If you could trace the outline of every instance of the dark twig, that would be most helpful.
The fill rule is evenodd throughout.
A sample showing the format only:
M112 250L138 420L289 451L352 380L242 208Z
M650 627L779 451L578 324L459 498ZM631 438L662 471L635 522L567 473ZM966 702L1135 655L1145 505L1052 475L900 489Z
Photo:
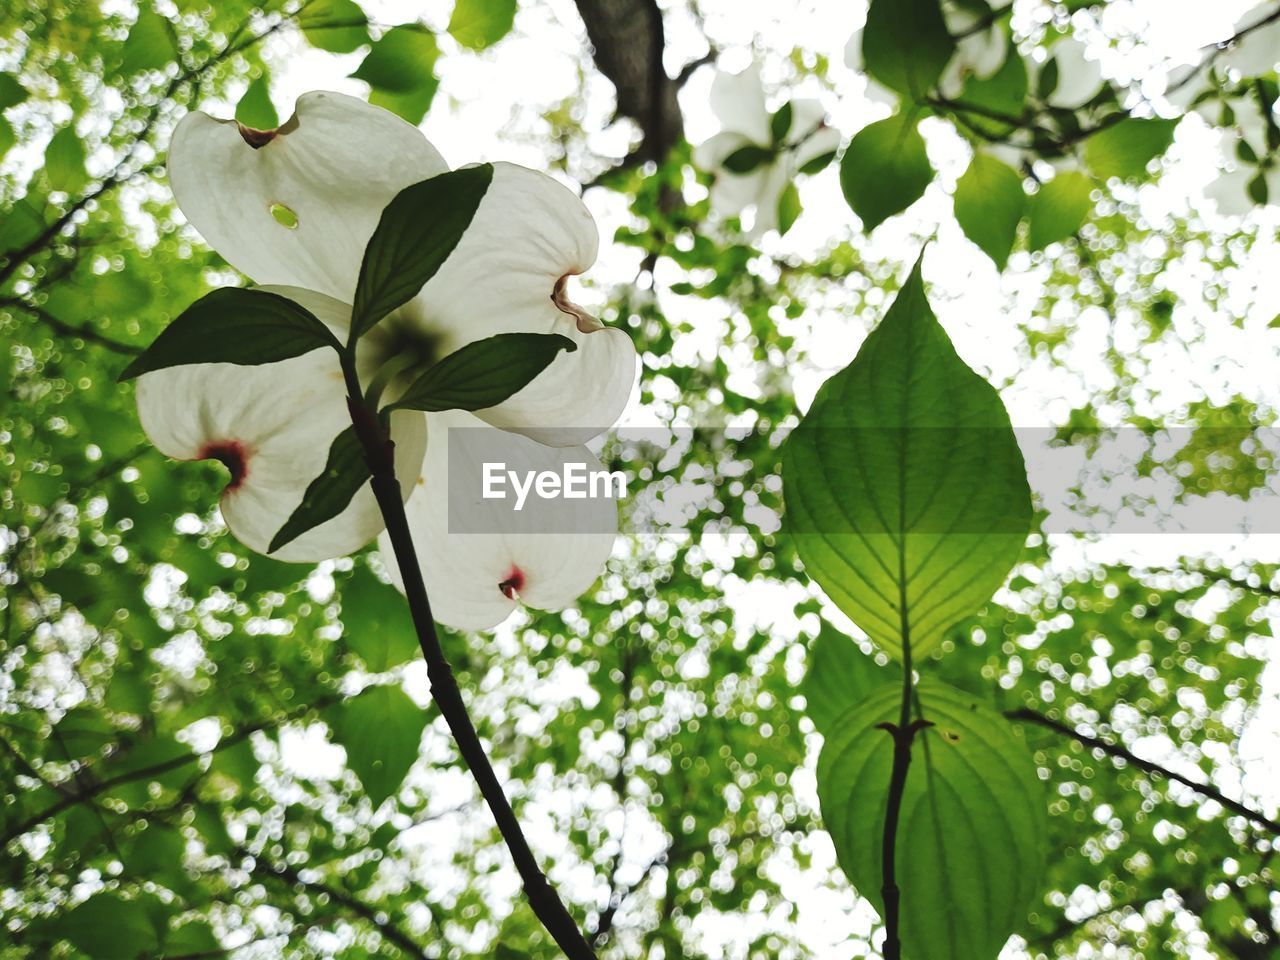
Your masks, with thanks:
M1246 818L1275 835L1280 837L1280 821L1270 818L1240 802L1227 797L1211 785L1198 783L1182 775L1151 761L1142 759L1123 747L1082 732L1029 708L1021 708L1004 713L1009 719L1032 723L1061 734L1113 758L1122 760L1150 774L1154 774L1179 783L1207 798L1213 800L1234 813Z
M531 909L570 960L595 960L595 954L542 871L488 759L440 643L394 469L393 447L372 413L363 405L363 392L354 363L354 349L341 354L353 423L371 473L371 486L385 522L428 673L432 696L449 726L463 758L489 808L514 861Z
M21 300L12 299L3 302L0 306L21 310L65 337L78 338L101 346L111 351L125 355L133 356L142 352L142 347L116 340L89 327L73 325L65 322L41 307Z

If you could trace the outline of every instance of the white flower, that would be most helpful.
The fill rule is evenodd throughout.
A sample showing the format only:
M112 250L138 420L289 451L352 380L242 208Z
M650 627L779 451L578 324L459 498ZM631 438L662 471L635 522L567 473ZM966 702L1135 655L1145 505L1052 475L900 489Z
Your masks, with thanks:
M1280 157L1273 157L1261 167L1241 161L1238 151L1241 137L1231 131L1223 131L1219 141L1219 174L1205 187L1205 195L1214 205L1221 216L1241 217L1247 214L1257 205L1249 191L1250 185L1259 174L1263 173L1268 192L1268 205L1280 205Z
M757 237L778 225L778 204L783 191L807 162L836 150L840 142L839 132L825 125L825 114L818 101L804 99L791 101L791 122L780 143L773 144L771 121L758 68L754 66L739 74L717 73L711 88L711 106L721 125L721 131L700 145L693 156L698 166L717 175L711 191L712 209L724 216L734 216L753 206L756 214L749 236ZM745 148L756 148L761 152L759 162L744 173L725 168L725 161Z
M1223 64L1238 71L1244 77L1252 78L1268 74L1280 61L1280 19L1275 19L1266 25L1251 31L1222 55ZM1255 9L1245 14L1236 24L1231 34L1235 35L1265 19L1273 10L1259 12Z
M523 457L555 466L567 455L588 463L595 460L580 444L613 424L628 400L635 372L635 350L625 332L603 326L567 300L566 279L587 270L597 257L598 235L590 214L574 194L542 173L495 162L492 182L458 247L416 298L391 314L361 340L358 364L365 385L390 360L406 365L392 394L432 362L470 342L506 332L560 333L577 342L577 352L561 354L540 376L508 400L471 418L504 430ZM447 164L418 130L390 113L339 93L315 92L300 96L295 114L276 131L254 131L195 112L186 116L175 131L169 158L169 177L179 208L223 259L258 283L305 306L345 341L363 250L388 202L404 187L447 171ZM338 360L332 351L318 350L294 359L254 367L214 364L177 367L142 375L137 385L141 424L161 452L178 459L219 458L232 470L220 507L233 534L260 553L300 503L305 489L322 471L332 439L350 424ZM436 527L414 530L430 593L452 627L482 628L501 621L520 596L543 608L567 605L591 584L615 537L591 516L589 524L538 537L454 536ZM398 410L391 422L397 473L412 516L423 514L425 501L445 501L444 456L450 418ZM313 561L353 552L377 537L384 524L367 485L341 515L309 531L272 555L284 560ZM435 561L466 553L466 566Z
M989 79L1004 65L1009 45L1008 37L998 20L991 17L989 8L956 2L944 5L943 12L948 32L956 39L956 50L938 83L939 90L947 99L960 96L967 78ZM985 20L987 24L981 29L974 29Z
M1072 36L1065 36L1054 44L1050 52L1057 65L1057 84L1046 100L1050 105L1064 109L1075 109L1094 98L1104 84L1100 64L1086 57L1087 46Z

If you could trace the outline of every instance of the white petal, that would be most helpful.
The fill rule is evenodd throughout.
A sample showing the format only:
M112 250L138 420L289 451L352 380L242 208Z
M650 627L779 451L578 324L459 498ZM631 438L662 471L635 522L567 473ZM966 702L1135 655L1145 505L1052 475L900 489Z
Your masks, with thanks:
M1248 185L1257 173L1256 168L1236 165L1234 169L1222 172L1205 188L1205 196L1215 204L1218 213L1223 216L1236 217L1243 216L1251 211L1255 205L1248 192Z
M859 28L849 38L844 49L844 63L850 69L860 73L864 71L864 66L862 52L862 43L863 31Z
M755 216L750 230L747 235L750 240L757 240L766 232L776 228L778 224L778 204L782 192L791 178L787 169L781 163L768 167L760 187L760 191L755 200Z
M232 533L250 548L264 554L272 538L299 505L307 485L322 472L332 439L350 424L342 375L334 351L321 348L296 358L255 367L222 363L179 366L142 375L137 382L137 400L142 427L158 449L179 460L207 459L238 460L240 465L221 497L221 510ZM383 525L370 489L361 490L343 513L297 538L271 556L281 560L309 562L345 555L371 542ZM415 483L425 443L425 419L421 414L400 413L393 420L393 436L397 443L397 466L406 498ZM271 289L304 305L343 337L350 313L349 305L308 291L278 287Z
M1251 32L1223 55L1222 60L1226 65L1240 72L1243 77L1252 78L1269 73L1280 60L1280 20ZM1250 12L1237 25L1236 32L1262 19L1262 12Z
M1004 64L1008 47L1007 37L1000 27L993 27L964 37L959 41L956 58L963 62L968 72L978 78L985 79L994 75Z
M437 340L440 353L451 353L465 344L504 332L558 333L576 341L578 351L562 355L532 383L503 404L480 414L495 424L550 441L580 443L615 423L630 395L636 364L634 346L623 331L604 327L558 295L567 277L584 273L597 257L598 235L591 215L576 194L546 175L508 163L495 163L493 180L465 236L442 268L396 322L413 324Z
M609 556L617 531L616 503L605 498L541 500L531 493L520 512L509 510L514 500L483 500L483 462L502 463L511 471L562 471L566 463L584 464L586 470L601 470L599 462L587 448L548 448L523 437L493 429L463 412L429 415L431 436L421 482L406 507L422 574L437 621L459 629L482 629L498 625L522 602L537 609L554 610L569 606L597 580ZM403 583L385 532L378 541L395 583ZM500 532L463 532L469 529Z
M720 217L738 216L744 209L756 202L761 193L768 176L768 170L772 168L773 164L757 168L748 174L740 175L722 171L717 177L711 189L711 210Z
M246 142L236 121L219 121L196 111L185 116L174 133L168 164L170 181L180 209L200 234L228 263L260 284L285 284L313 290L351 302L363 252L385 205L404 187L446 171L447 165L421 132L395 115L351 97L331 92L310 92L298 98L295 114L257 149ZM283 206L296 217L296 227L284 226L273 212Z
M815 158L838 150L842 139L840 132L832 127L823 126L805 140L796 150L794 156L795 167L799 168Z
M710 91L710 104L723 130L742 134L755 143L766 144L770 141L770 116L766 106L759 66L753 65L740 73L732 74L717 72Z
M1068 35L1057 42L1050 51L1058 65L1058 82L1048 101L1051 105L1065 109L1074 109L1091 99L1101 88L1103 79L1099 62L1086 58L1086 44Z

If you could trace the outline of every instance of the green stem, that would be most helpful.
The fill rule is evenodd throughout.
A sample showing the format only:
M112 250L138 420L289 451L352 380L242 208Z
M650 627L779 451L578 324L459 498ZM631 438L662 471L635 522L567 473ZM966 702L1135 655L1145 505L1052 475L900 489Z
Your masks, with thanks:
M375 412L363 404L361 386L354 365L354 349L342 353L342 366L349 397L349 410L372 475L371 486L384 519L428 672L432 694L455 739L461 755L489 807L518 870L530 908L569 960L595 960L595 954L538 864L481 743L441 645L413 542L394 468L393 445L380 426Z

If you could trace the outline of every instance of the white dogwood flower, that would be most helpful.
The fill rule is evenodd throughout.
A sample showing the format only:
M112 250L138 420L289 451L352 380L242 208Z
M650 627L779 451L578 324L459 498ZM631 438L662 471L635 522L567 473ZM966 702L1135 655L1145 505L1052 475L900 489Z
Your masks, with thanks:
M539 172L495 162L491 183L458 246L419 294L361 338L357 364L366 385L380 373L392 383L387 399L440 358L473 341L508 332L561 333L577 344L508 400L475 415L510 435L515 448L550 461L614 424L628 400L635 374L636 352L625 332L602 325L569 299L568 280L589 268L597 256L598 236L591 214L571 191ZM363 253L384 209L402 188L448 171L442 157L417 129L388 112L339 93L315 92L299 97L295 114L277 130L259 131L197 113L187 115L174 133L168 170L177 203L191 224L224 259L257 283L308 308L345 342ZM204 364L163 369L139 377L138 402L142 425L160 451L179 459L220 459L232 473L220 504L228 526L243 543L262 553L324 467L331 441L351 423L336 353L318 350L296 358L259 366ZM572 559L607 554L615 532L597 529L557 539L513 537L499 547L491 536L467 545L476 556L492 548L507 565L502 578L483 583L471 576L482 564L427 566L431 595L463 600L523 596L535 603L567 603L586 589L599 573ZM446 421L439 415L397 410L390 424L402 493L444 499L443 476L430 472L431 450L447 442ZM272 555L284 560L314 561L353 552L373 540L384 525L367 485L342 514L300 536ZM423 555L446 549L433 530L415 531ZM460 628L492 625L461 616L441 621ZM508 583L512 569L526 571L519 591Z
M1280 19L1269 19L1274 10L1259 11L1255 5L1239 19L1232 31L1232 35L1246 34L1222 55L1222 64L1241 73L1242 77L1251 78L1267 75L1280 63Z
M784 191L806 164L838 149L841 135L825 124L825 112L817 100L797 99L789 104L790 121L775 139L773 116L766 107L765 95L758 67L753 66L738 74L717 72L711 88L710 103L722 130L699 146L694 153L695 164L717 175L710 194L713 210L723 216L733 216L754 207L754 219L749 235L756 238L779 224L779 203Z
M948 31L956 41L956 49L938 83L939 88L945 97L953 98L961 95L967 78L988 79L998 72L1005 62L1009 46L1009 39L1000 21L982 4L976 5L954 1L943 6L943 14Z
M1064 36L1051 47L1050 54L1057 67L1057 83L1045 101L1052 106L1068 110L1078 108L1093 99L1098 93L1104 82L1100 64L1087 56L1087 45L1073 36Z

